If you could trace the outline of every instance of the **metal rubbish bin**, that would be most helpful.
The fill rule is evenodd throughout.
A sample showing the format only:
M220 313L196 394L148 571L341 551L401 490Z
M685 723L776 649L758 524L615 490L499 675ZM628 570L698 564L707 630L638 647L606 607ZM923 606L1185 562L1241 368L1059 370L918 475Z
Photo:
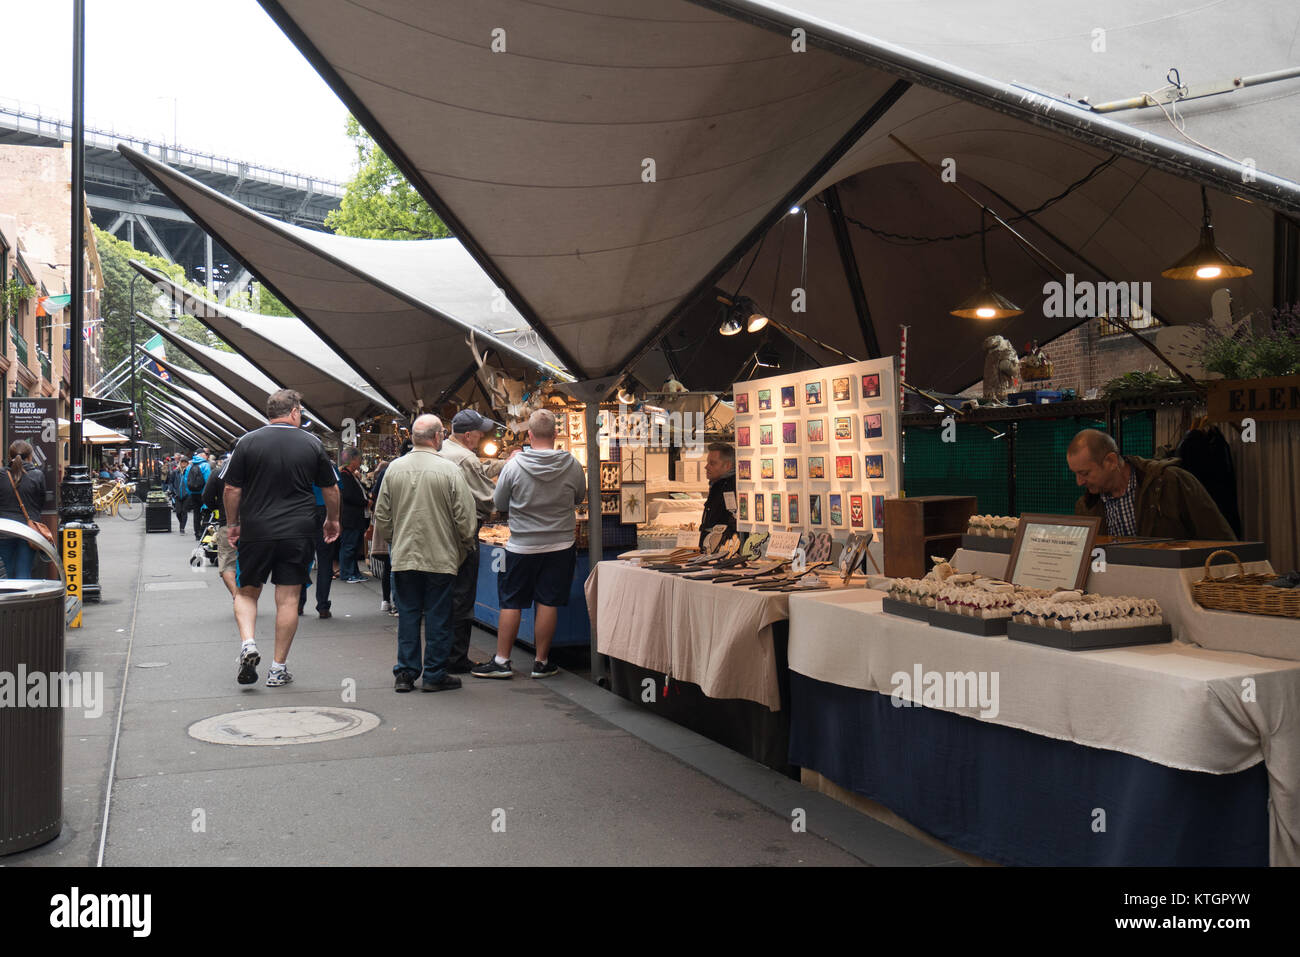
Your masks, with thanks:
M63 749L63 706L50 691L55 686L62 688L65 669L65 581L0 578L0 856L42 845L58 836L62 828ZM43 551L63 575L62 565L52 547L24 524L0 518L0 536L20 537Z

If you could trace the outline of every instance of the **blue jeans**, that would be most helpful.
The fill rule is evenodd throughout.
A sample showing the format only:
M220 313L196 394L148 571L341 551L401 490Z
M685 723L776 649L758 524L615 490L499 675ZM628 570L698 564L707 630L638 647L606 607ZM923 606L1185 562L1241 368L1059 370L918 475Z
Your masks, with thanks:
M398 662L394 669L395 676L405 671L417 680L423 671L424 684L437 684L445 677L454 632L453 599L456 575L416 571L395 571L393 595L399 612L398 633ZM421 665L421 620L424 624L424 653Z
M342 529L340 535L340 579L344 581L362 577L357 561L358 554L360 554L363 540L364 529Z
M33 560L35 553L25 540L6 536L0 539L0 561L3 561L7 576L14 579L31 579Z

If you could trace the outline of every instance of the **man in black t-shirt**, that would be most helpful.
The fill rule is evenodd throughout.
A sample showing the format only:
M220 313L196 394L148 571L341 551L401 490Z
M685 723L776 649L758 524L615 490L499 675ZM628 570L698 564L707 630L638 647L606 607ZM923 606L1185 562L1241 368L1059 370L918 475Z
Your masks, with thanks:
M280 390L269 397L267 407L268 425L245 435L237 444L224 475L224 502L230 544L237 546L235 616L241 639L238 679L239 684L254 684L260 656L254 642L258 598L268 577L275 584L276 620L274 661L265 683L269 687L283 686L293 680L285 664L297 628L299 596L314 557L317 515L312 485L320 486L327 511L323 527L326 542L339 538L339 493L330 460L319 440L301 429L301 395L294 390Z

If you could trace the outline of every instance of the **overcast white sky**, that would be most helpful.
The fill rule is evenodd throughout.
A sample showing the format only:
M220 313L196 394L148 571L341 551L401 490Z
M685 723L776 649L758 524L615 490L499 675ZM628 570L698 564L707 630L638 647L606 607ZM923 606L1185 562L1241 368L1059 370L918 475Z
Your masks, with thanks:
M178 145L262 165L342 182L351 176L353 153L343 131L347 110L254 0L86 0L86 125L172 144L174 116ZM72 0L0 0L0 106L71 119Z

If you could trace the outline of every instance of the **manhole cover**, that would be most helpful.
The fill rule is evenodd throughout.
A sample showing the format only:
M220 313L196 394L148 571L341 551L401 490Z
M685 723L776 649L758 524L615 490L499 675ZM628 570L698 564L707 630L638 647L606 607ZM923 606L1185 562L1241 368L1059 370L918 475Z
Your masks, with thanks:
M190 726L188 732L192 738L211 743L230 745L279 745L316 743L359 735L377 727L381 721L377 715L360 710L329 707L283 707L234 712L203 719Z

